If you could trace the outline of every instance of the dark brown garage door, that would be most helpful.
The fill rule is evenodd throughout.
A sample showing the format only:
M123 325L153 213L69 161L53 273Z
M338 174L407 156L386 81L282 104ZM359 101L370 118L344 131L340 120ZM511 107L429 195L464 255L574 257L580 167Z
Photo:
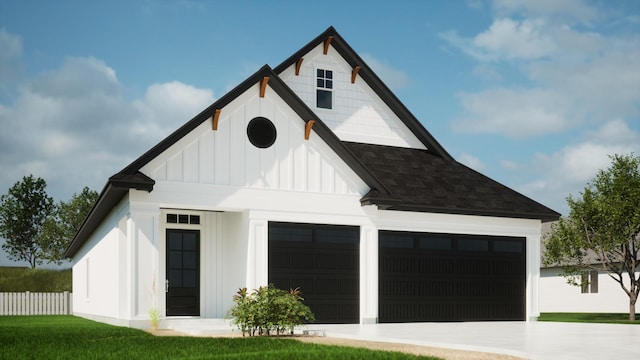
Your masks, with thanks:
M299 287L304 298L304 303L309 306L316 316L316 323L357 323L359 319L359 227L309 224L273 223L269 224L269 259L269 282L278 288L287 290Z
M526 290L525 242L523 238L379 231L379 322L450 321L525 320Z

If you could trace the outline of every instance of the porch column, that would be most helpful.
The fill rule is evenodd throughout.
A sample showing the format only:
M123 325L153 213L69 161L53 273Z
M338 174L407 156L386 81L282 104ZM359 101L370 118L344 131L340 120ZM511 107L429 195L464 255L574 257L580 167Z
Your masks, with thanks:
M378 231L377 227L370 225L365 225L361 227L360 242L360 324L370 324L377 323L378 319Z
M540 248L541 237L539 233L536 235L528 235L526 239L527 270L526 311L526 321L536 321L540 314L539 303L540 260L541 255Z
M255 289L259 287L268 285L268 221L263 219L255 219L249 218L249 235L247 273L246 285L249 290Z

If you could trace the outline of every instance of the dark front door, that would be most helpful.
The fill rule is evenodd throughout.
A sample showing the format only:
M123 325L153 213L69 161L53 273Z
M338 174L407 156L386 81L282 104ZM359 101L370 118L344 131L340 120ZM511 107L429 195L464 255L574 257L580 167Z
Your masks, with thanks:
M166 236L166 267L167 279L168 283L166 289L166 316L200 316L200 311L199 261L200 255L199 247L200 239L200 232L196 230L167 229Z

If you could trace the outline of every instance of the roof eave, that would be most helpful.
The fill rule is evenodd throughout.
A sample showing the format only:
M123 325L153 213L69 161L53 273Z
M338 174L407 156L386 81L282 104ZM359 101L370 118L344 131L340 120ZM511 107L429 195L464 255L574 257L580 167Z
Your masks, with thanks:
M331 46L336 49L349 65L353 67L360 66L360 70L358 74L389 107L410 130L427 148L432 153L443 158L450 160L454 159L407 108L366 63L341 36L333 27L329 28L280 64L274 68L274 72L279 74L293 64L301 57L323 42L330 36L332 36Z
M379 190L382 194L388 194L389 192L382 182L373 175L323 122L279 77L269 66L265 65L258 71L193 118L134 161L117 174L111 177L100 195L96 204L87 217L65 253L66 257L72 257L98 226L102 218L106 216L117 203L125 196L129 189L135 189L151 192L155 183L154 180L141 173L140 169L203 122L211 118L217 109L221 109L261 80L266 76L270 77L268 84L304 121L315 120L313 131L339 155L370 188Z
M154 180L139 172L135 174L127 176L120 173L111 177L103 189L94 205L78 230L65 252L64 256L70 258L74 256L91 235L95 231L102 221L112 210L126 195L130 189L141 190L151 192L155 183Z
M432 213L450 214L476 216L497 217L506 218L529 219L539 220L544 223L558 220L561 215L555 212L543 213L508 211L498 211L479 209L470 209L443 207L426 206L402 204L396 200L378 199L368 199L373 201L368 201L367 205L376 205L382 210L415 212Z

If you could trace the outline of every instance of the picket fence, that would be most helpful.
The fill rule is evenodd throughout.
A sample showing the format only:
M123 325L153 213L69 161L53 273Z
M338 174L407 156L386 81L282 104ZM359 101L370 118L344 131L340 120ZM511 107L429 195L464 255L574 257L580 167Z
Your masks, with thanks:
M0 294L0 316L5 315L65 315L72 314L72 293L68 292L56 293L24 292L4 292Z

